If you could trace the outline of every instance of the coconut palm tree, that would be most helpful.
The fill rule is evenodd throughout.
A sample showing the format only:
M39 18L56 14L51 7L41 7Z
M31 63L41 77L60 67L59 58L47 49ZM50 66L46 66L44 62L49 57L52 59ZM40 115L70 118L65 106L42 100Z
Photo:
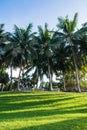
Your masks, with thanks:
M6 45L7 40L6 42L6 36L4 30L4 24L0 24L0 68L2 69L6 69L6 65L4 60L5 56L4 58L5 50L6 49L4 49Z
M71 51L69 47L64 45L66 44L64 43L60 43L60 42L56 44L58 44L58 48L57 46L55 50L54 49L53 63L54 63L53 66L55 70L54 70L57 77L57 74L59 78L60 77L62 76L63 80L62 79L63 82L63 87L65 92L66 90L66 83L65 79L66 77L66 73L71 70L72 67L71 60L69 57L71 53ZM55 48L55 42L53 43L54 45Z
M61 32L56 31L58 32L54 33L59 37L60 37L61 41L62 39L65 40L66 47L68 45L71 47L73 59L74 64L75 68L76 76L76 91L82 92L81 91L79 83L79 79L78 68L78 60L77 62L78 58L77 59L78 51L78 45L74 43L76 42L73 41L76 41L75 33L76 35L78 30L76 32L77 19L78 15L76 12L73 19L71 22L68 18L68 16L65 18L58 18L58 22L59 22L57 26L59 30L60 28Z
M0 24L0 60L2 60L2 55L3 55L5 51L4 50L6 39L6 37L4 31L4 24Z
M44 28L44 29L40 26L38 26L38 35L34 37L35 42L39 47L40 48L38 52L39 52L39 58L41 62L39 64L40 67L42 67L43 74L49 73L48 74L50 86L50 90L54 89L52 87L52 71L51 62L51 58L53 54L51 47L52 36L52 32L48 30L48 26L46 22Z
M9 33L8 31L7 35L9 42L8 46L11 46L9 47L8 48L8 52L7 50L8 54L9 57L11 54L12 58L10 56L11 61L10 60L11 69L13 65L19 68L18 84L18 91L19 89L20 81L21 73L24 68L27 63L28 65L28 63L32 58L31 53L32 55L33 50L32 45L32 41L31 43L33 33L31 32L32 30L32 24L29 24L26 29L20 28L15 25L14 27L14 31L13 33ZM11 72L12 74L12 71Z

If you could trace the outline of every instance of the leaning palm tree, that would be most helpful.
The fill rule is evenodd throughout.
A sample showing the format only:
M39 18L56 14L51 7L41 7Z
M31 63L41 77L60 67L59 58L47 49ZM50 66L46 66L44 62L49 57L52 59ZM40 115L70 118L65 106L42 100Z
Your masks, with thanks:
M73 20L71 22L68 18L68 16L65 18L58 18L58 20L59 22L57 26L59 30L60 28L61 32L57 32L54 34L61 38L62 39L64 40L65 38L65 42L66 46L69 45L71 47L73 59L74 64L75 68L76 76L76 91L82 92L81 91L79 83L79 79L78 68L77 58L78 52L78 47L76 43L75 45L74 39L75 41L77 40L73 38L77 38L75 36L76 33L77 35L76 31L77 19L78 14L76 13L74 16Z

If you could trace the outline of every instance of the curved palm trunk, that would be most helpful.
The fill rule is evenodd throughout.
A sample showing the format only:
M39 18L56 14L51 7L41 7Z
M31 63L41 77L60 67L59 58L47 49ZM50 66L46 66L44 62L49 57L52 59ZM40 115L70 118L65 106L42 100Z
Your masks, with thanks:
M79 75L78 70L77 59L75 51L72 45L72 42L71 45L73 57L75 67L76 79L76 91L81 92L79 80Z
M49 85L50 83L49 90L52 91L53 90L52 81L52 76L50 68L50 64L49 59L48 57L48 67L49 79Z

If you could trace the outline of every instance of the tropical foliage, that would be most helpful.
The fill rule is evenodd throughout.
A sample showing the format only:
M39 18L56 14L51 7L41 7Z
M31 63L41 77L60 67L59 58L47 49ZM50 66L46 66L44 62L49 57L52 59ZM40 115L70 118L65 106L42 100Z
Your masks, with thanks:
M86 81L86 75L87 66L86 68L87 56L87 23L83 24L81 28L77 29L77 21L78 15L77 12L74 16L73 20L70 20L67 15L65 18L61 18L63 17L58 18L57 30L50 30L48 29L48 25L46 22L44 28L42 26L38 26L38 31L36 32L32 32L32 28L33 26L34 25L30 24L25 28L26 29L20 28L16 25L14 25L14 32L4 32L4 28L3 30L4 25L0 23L0 64L1 70L5 69L4 70L4 71L8 68L10 68L10 82L9 80L10 86L10 90L14 89L13 85L15 81L16 83L17 81L17 90L19 90L24 86L33 88L40 89L41 85L49 89L47 90L53 90L54 86L54 85L51 84L55 84L55 86L60 87L61 90L65 91L69 90L67 88L67 84L71 81L74 83L72 88L71 89L72 91L76 91L81 92L80 81L82 80ZM19 74L17 80L13 75L13 70L18 68L19 70ZM48 79L49 79L48 83L48 87L38 84L44 84L44 75ZM55 75L58 81L57 83L53 83L53 79L54 75ZM1 79L0 82L1 84Z

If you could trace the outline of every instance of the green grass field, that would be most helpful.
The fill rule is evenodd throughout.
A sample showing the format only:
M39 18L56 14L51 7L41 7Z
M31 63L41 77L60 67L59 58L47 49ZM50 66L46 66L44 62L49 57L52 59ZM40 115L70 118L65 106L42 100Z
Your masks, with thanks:
M13 93L8 92L6 93L0 93L0 130L87 130L87 93L67 93L49 92L11 92Z

